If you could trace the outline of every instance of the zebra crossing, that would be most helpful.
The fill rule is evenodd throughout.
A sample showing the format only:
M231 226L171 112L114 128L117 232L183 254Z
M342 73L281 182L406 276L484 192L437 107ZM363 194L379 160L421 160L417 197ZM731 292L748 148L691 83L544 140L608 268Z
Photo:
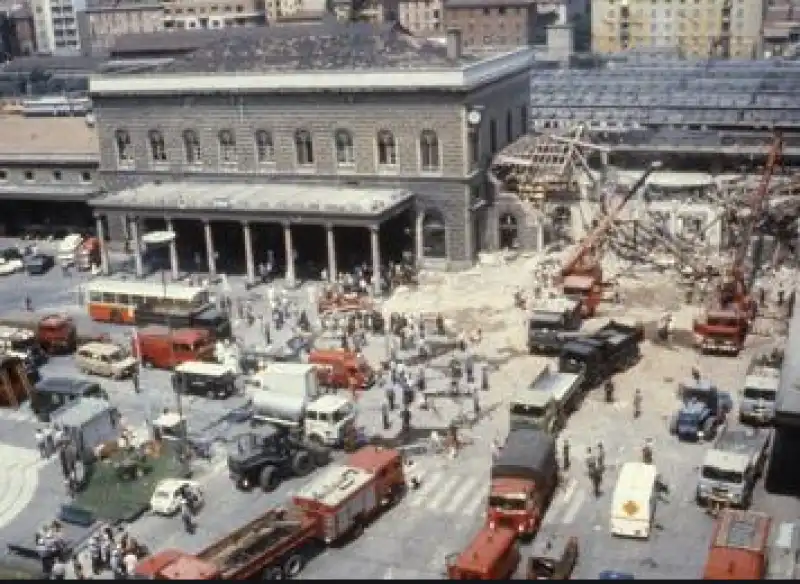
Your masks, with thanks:
M42 459L37 450L0 444L0 476L4 477L0 484L0 528L4 527L12 522L31 502L36 492L39 482L39 470L51 462L46 459Z
M409 474L419 480L420 487L407 493L404 505L412 509L450 516L474 517L483 513L487 503L488 489L490 482L489 469L475 473L420 466L414 468ZM570 524L575 521L588 499L587 486L580 484L576 478L570 478L556 492L543 522L544 525Z

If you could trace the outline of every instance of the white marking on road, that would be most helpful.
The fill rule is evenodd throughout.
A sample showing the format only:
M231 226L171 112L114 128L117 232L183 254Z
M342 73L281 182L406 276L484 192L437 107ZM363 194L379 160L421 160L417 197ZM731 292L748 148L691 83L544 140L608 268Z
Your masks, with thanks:
M561 523L566 524L572 523L580 510L583 504L586 495L585 491L582 490L577 493L577 495L570 506L567 510L562 518Z
M484 477L471 476L466 478L461 485L453 494L449 504L444 510L446 513L451 514L457 513L462 510L462 504L465 500L475 489L480 487Z
M464 515L471 516L476 515L481 508L486 506L488 486L488 481L484 482L484 486L478 489L472 499L464 503L462 510Z
M3 469L4 481L0 482L0 528L10 524L31 502L38 486L38 470L50 462L41 458L37 450L4 445L0 445L0 464L6 463Z
M567 506L574 495L578 485L577 480L573 478L570 478L562 494L552 501L542 522L542 525L549 525L556 522L556 517L562 509Z
M451 492L456 485L464 478L460 476L454 476L449 479L442 485L438 488L436 493L431 497L428 503L427 508L431 510L438 510L446 503L447 498L451 496Z
M423 471L417 471L416 476L420 482L419 490L411 492L411 497L409 501L409 506L418 507L422 505L427 494L433 490L437 483L444 478L444 474L436 472L427 474Z

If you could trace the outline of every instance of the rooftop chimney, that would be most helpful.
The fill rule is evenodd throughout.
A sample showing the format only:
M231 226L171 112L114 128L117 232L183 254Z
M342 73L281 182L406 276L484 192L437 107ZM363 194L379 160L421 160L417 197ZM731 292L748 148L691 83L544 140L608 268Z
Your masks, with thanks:
M454 60L459 60L462 56L462 33L460 29L452 28L447 30L446 36L447 58Z

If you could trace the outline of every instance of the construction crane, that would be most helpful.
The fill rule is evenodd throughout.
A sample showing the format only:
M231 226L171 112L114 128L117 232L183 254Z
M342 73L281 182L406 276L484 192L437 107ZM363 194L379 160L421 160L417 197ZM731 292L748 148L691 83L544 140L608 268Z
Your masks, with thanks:
M756 226L764 215L771 181L780 162L784 143L781 134L776 132L768 154L766 163L759 184L750 197L748 203L749 214L742 218L744 222L741 231L741 238L730 267L724 274L711 299L702 318L694 322L695 341L702 352L719 352L736 355L742 350L747 335L756 313L756 305L750 295L752 284L758 264L755 257L748 271L746 264L747 255Z
M606 213L590 232L574 249L563 264L559 274L560 283L564 296L580 298L582 315L587 318L594 316L598 305L602 299L603 276L600 249L604 239L614 225L621 211L645 183L651 173L661 167L661 161L655 161L648 168L621 198L617 199L616 203L608 209Z

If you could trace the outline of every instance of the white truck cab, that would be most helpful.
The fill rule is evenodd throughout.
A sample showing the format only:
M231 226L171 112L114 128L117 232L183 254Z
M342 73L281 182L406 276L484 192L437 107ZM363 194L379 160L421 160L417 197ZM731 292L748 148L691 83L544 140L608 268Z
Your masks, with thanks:
M334 394L326 394L307 405L303 424L304 434L309 441L328 446L334 446L342 444L349 430L355 423L356 412L353 402L348 398Z

